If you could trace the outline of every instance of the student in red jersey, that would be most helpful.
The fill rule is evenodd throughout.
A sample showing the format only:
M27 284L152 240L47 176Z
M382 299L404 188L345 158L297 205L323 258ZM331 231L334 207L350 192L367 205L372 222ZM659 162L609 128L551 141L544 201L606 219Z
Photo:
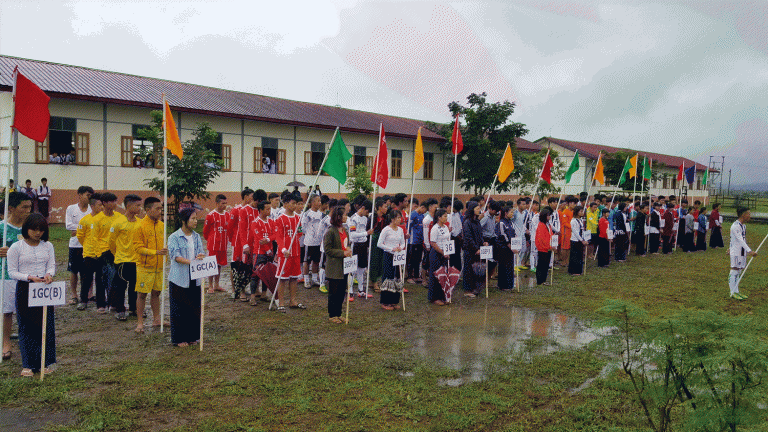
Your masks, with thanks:
M548 223L551 212L551 208L545 207L539 215L539 225L536 231L535 244L538 254L538 262L536 274L537 280L537 285L550 285L546 282L549 272L549 266L547 265L551 260L552 249L551 245L552 229Z
M247 236L247 242L244 248L244 253L252 256L251 261L256 265L273 260L272 242L274 237L274 221L270 219L271 208L269 202L265 200L257 203L258 216L251 224ZM257 305L257 293L253 291L250 297L250 303L253 307ZM265 285L261 293L262 300L267 300L267 290ZM258 277L254 275L256 282L258 284Z
M229 240L232 245L233 253L231 266L232 280L232 287L235 299L239 299L244 302L249 301L244 292L244 290L250 280L250 267L247 263L243 261L243 248L247 239L247 231L251 222L255 217L255 210L253 206L253 192L250 188L246 188L241 193L243 204L231 211L232 216L229 221L228 232Z
M206 240L208 252L208 256L216 256L219 270L219 273L214 276L209 277L209 293L216 291L224 291L220 286L220 276L221 268L227 265L228 228L230 215L226 210L227 204L227 199L225 195L221 194L216 196L216 208L207 215L204 223L203 236Z
M280 304L278 311L285 313L288 307L296 309L307 309L304 305L297 302L297 279L301 275L300 248L298 238L293 238L299 227L300 216L295 213L296 204L302 200L296 193L285 194L284 203L285 212L276 219L274 233L278 246L277 259L276 263L278 275L278 284ZM286 306L286 298L290 300Z
M608 237L608 232L610 224L608 218L610 210L605 207L602 211L602 216L599 221L598 226L598 233L599 233L597 241L598 253L598 267L607 267L610 262L610 241Z

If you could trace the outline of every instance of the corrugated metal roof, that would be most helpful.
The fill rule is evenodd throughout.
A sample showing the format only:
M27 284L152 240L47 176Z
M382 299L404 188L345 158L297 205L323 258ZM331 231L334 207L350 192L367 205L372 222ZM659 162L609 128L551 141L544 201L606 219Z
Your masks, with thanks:
M386 135L414 139L418 128L425 125L424 121L271 97L132 75L7 56L0 56L0 89L8 91L12 86L12 74L15 67L53 97L80 99L161 108L161 93L165 93L174 110L257 120L276 123L332 129L338 126L345 131L378 134L379 124L383 123ZM442 137L424 128L422 132L423 139L431 141L446 141Z
M678 167L685 162L685 167L689 167L693 164L696 164L696 171L703 171L708 168L704 165L683 157L648 152L638 151L634 149L621 148L596 144L572 141L549 137L542 137L534 142L539 143L542 147L546 147L546 141L550 141L553 144L559 145L572 151L578 150L581 155L588 157L592 159L597 159L599 152L614 153L621 151L624 152L635 152L639 153L640 157L646 156L656 162L660 162L669 167Z
M535 153L541 151L541 146L535 143L529 141L522 138L516 138L516 147L519 151L530 152Z

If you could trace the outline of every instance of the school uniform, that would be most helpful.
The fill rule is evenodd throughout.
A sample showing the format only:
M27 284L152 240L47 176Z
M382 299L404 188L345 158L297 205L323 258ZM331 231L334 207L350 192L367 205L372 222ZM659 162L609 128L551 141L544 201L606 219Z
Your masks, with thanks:
M633 234L632 232L632 241L636 247L636 255L640 256L644 256L646 253L645 240L646 218L646 214L641 211L636 212Z
M420 271L419 271L424 251L424 236L422 224L424 215L414 210L411 214L410 219L410 223L408 259L408 266L407 273L409 278L417 279L420 275Z
M286 214L282 214L274 223L275 231L274 235L278 245L276 264L278 271L277 277L279 280L296 279L301 275L300 250L299 242L293 239L294 234L298 228L299 222L299 215L294 213L291 217ZM284 251L290 249L290 257L286 257Z
M138 259L133 241L134 230L138 225L140 219L136 218L131 222L124 216L115 221L110 228L109 243L110 250L114 256L115 272L109 298L109 303L116 312L120 313L125 311L125 296L127 291L128 295L129 311L135 313L137 295L135 290L136 284L136 263Z
M722 218L720 215L718 210L714 210L710 213L709 220L709 226L711 230L710 239L710 248L724 247L723 239L722 234Z
M463 228L463 223L461 215L459 212L453 212L449 218L449 226L451 233L451 238L454 242L455 246L455 250L462 250L463 238L462 232ZM454 254L449 257L449 265L461 271L462 269L461 254Z
M614 259L617 261L625 261L627 257L628 245L628 231L627 214L621 211L617 211L614 216L614 234L615 250Z
M694 224L695 220L692 213L687 213L683 219L681 219L681 225L684 219L685 223L685 233L683 243L683 250L686 252L691 252L695 251L695 247L694 238L695 235L694 230Z
M473 269L472 264L480 261L478 252L484 241L488 239L484 234L484 230L481 226L481 222L476 219L468 219L464 221L463 232L464 237L463 248L463 262L464 266L463 277L463 289L467 292L477 295L482 287L482 282ZM490 261L486 271L491 271ZM486 219L490 220L489 214ZM493 242L495 245L495 238Z
M430 248L429 259L429 271L428 296L428 301L433 302L438 300L445 301L445 294L435 274L439 268L447 265L448 261L445 257L434 248ZM429 241L435 243L442 249L446 243L450 241L450 231L449 227L445 225L441 226L437 223L430 229Z
M537 284L540 285L546 282L549 272L549 265L552 253L552 246L551 246L553 231L550 225L540 221L536 231L535 240L535 244L538 255L538 263L536 267L536 272Z
M364 292L367 286L367 281L364 274L368 264L368 233L367 235L369 217L360 215L356 213L348 218L349 234L349 239L353 249L353 254L357 256L357 270L356 275L358 283L358 292Z
M513 222L505 218L501 218L496 227L496 246L495 256L498 263L498 289L504 291L513 289L515 280L515 265L514 254L510 247L510 243L512 239L518 237L517 231Z
M179 257L189 260L194 260L198 255L205 254L200 235L193 231L190 235L186 236L180 228L168 237L168 255L170 262L169 277L169 286L171 341L175 345L181 343L193 343L199 341L200 337L201 289L199 282L190 278L190 271L189 264L178 263L175 258Z
M649 253L654 254L659 253L660 241L660 227L661 217L659 211L653 210L650 215L649 232Z
M393 230L389 225L383 228L377 241L377 248L383 250L382 263L382 280L380 296L380 303L384 305L394 305L399 303L402 289L402 285L398 286L394 281L399 278L398 270L393 266L394 253L394 249L398 248L402 250L405 248L405 242L403 230L399 226Z
M51 189L47 186L40 185L36 191L38 212L44 216L47 219L49 215L49 202L51 195Z
M702 251L706 251L707 247L706 241L707 223L708 219L706 215L702 214L699 214L698 219L698 226L695 233L696 237L696 250Z
M203 237L205 238L209 256L216 256L218 266L226 266L228 263L227 255L228 239L228 229L231 217L230 212L220 212L213 210L206 216L203 229Z
M673 246L675 238L674 223L674 216L672 211L666 211L660 221L660 226L662 230L662 241L663 245L662 252L664 254L668 254L673 251Z
M585 228L581 219L573 217L570 222L570 232L571 234L569 239L570 245L570 253L568 269L568 273L574 275L580 275L583 273L584 257L584 244L582 243L584 240L583 232Z
M610 228L609 220L605 217L604 217L599 220L598 227L598 241L597 245L598 251L598 259L597 263L599 267L607 267L610 263L610 243L607 232Z

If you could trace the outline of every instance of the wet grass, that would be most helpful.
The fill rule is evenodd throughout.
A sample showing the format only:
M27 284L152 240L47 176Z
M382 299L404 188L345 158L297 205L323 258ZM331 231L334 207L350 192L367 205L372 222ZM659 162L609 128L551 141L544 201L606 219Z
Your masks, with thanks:
M339 326L326 323L325 297L316 290L299 292L309 310L282 315L229 300L223 293L208 298L205 350L171 347L167 333L132 334L133 321L118 323L111 316L65 307L56 309L59 369L42 383L18 377L18 354L0 366L0 407L45 407L50 410L76 413L76 423L49 427L56 431L123 431L127 430L218 431L369 431L373 430L486 431L645 431L642 415L619 372L598 379L579 392L572 392L587 379L597 377L610 359L592 348L566 349L547 355L530 355L549 341L532 337L521 350L498 352L484 361L484 380L453 387L442 385L443 380L460 378L468 371L446 368L436 359L417 357L410 348L413 329L444 329L451 325L445 308L428 307L424 288L411 287L406 312L388 313L378 308L376 300L352 303L351 325ZM737 303L727 298L727 257L723 249L701 253L639 258L598 271L590 260L586 277L572 278L558 270L553 287L523 288L522 293L507 294L491 291L491 299L466 300L458 297L450 309L477 308L484 302L556 310L589 320L606 298L627 298L659 317L683 308L709 309L732 314L754 314L766 329L768 260L757 258L742 283L742 291L750 295L749 301ZM766 226L750 225L748 242L755 247L768 231ZM59 279L67 277L63 267L59 269Z

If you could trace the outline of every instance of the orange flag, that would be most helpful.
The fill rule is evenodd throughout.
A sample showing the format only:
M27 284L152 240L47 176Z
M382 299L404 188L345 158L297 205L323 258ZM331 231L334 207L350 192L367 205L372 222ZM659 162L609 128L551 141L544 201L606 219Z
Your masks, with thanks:
M183 157L183 151L178 133L167 99L164 103L164 118L163 123L165 134L166 144L164 146L180 159Z
M514 169L514 165L513 156L511 150L510 144L508 143L503 157L502 158L497 174L499 183L503 183L508 177Z
M604 169L602 159L602 155L600 152L598 159L593 178L593 180L599 181L600 185L605 186L605 182Z

